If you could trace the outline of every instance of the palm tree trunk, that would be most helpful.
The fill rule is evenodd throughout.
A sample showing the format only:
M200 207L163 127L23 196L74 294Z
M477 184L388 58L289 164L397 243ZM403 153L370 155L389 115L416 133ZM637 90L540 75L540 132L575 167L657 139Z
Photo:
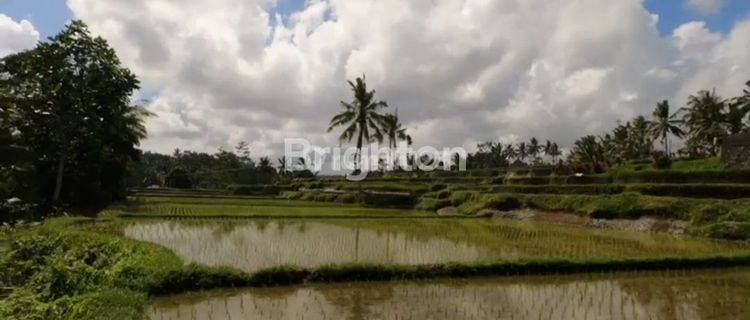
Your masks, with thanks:
M68 151L68 146L64 146L61 152L60 156L58 160L56 179L55 186L52 199L53 203L56 203L59 199L62 187L64 172Z
M357 169L361 170L361 152L363 141L363 132L361 128L358 135L357 146L357 156L355 162L355 170Z

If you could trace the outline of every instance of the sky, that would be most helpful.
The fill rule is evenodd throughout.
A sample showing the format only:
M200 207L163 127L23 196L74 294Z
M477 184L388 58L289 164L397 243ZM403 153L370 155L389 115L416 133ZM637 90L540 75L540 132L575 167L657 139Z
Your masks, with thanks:
M124 65L140 76L145 107L157 115L147 121L149 136L142 144L143 149L167 153L176 148L212 152L247 140L256 154L280 155L284 138L304 137L323 147L339 145L336 133L326 133L327 122L339 109L339 101L351 99L345 80L366 74L368 85L377 90L377 96L396 108L417 145L474 147L476 143L487 140L510 142L535 137L541 140L551 139L568 146L579 136L611 129L618 120L649 113L657 101L668 99L675 109L683 105L687 96L701 89L715 88L724 96L737 95L750 78L750 1L744 0L411 0L193 0L188 2L175 0L0 0L0 56L34 47L36 42L55 34L71 19L84 19L94 34L104 36L118 53Z

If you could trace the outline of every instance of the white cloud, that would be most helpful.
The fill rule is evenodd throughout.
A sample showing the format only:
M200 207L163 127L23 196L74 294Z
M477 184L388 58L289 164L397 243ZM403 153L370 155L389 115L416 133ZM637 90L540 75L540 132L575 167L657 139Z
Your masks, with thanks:
M258 153L280 153L284 137L306 137L320 144L337 145L336 134L325 134L328 119L339 110L338 101L351 97L345 81L366 73L369 86L398 111L418 144L469 146L480 140L514 137L552 138L569 145L575 137L611 128L617 119L649 113L656 101L680 98L701 88L714 85L730 93L750 78L747 56L750 22L740 23L726 36L710 32L703 23L687 23L665 38L656 29L657 18L645 9L641 0L602 1L520 0L413 0L309 1L305 9L286 18L269 14L276 1L204 0L181 2L162 0L105 1L99 0L68 0L71 10L114 45L125 64L142 77L144 89L159 93L149 107L160 116L149 121L150 138L144 143L147 149L167 152L176 147L210 151L248 139Z
M686 0L686 5L690 8L698 12L705 14L719 14L724 6L724 0Z
M40 34L29 21L25 20L18 22L13 21L10 17L0 13L0 58L16 52L28 49L33 48L38 41Z

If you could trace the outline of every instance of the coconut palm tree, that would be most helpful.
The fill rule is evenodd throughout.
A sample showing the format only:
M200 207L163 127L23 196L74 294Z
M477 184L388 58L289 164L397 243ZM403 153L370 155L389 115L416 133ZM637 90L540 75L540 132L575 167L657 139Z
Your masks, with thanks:
M551 156L552 160L552 164L555 165L557 162L558 157L562 155L562 152L559 147L557 143L552 143L550 146L548 152L547 150L547 155Z
M724 124L724 116L723 111L727 102L722 98L715 94L715 90L709 91L703 90L689 97L687 107L682 109L684 111L683 120L687 129L688 139L688 146L692 149L696 149L705 151L711 155L716 155L721 141L727 134Z
M612 133L612 141L615 146L615 155L616 159L613 159L618 162L623 159L630 158L631 150L629 134L630 123L623 124L618 122L618 124L615 128Z
M388 143L389 151L395 150L399 141L406 141L408 145L412 145L412 140L411 136L406 133L406 128L403 127L399 120L398 113L397 110L395 114L387 114L384 119L382 129L384 134L388 139ZM396 159L393 159L395 169ZM393 158L393 154L391 154L391 158Z
M725 119L724 120L727 132L729 135L739 134L746 130L744 120L750 109L741 99L734 99L730 102L726 104L727 108L724 114Z
M529 150L527 145L525 142L521 142L517 145L516 150L516 154L517 160L518 160L523 163L525 163L525 159L529 156Z
M668 101L666 100L658 103L652 114L654 120L650 123L649 132L653 139L660 139L664 147L664 153L668 158L670 154L668 136L671 134L678 138L682 138L684 133L680 127L682 121L676 119L677 114L670 114L670 107Z
M650 123L644 116L640 115L632 119L629 135L633 148L635 158L641 158L648 157L651 153L653 146L653 140L649 132Z
M528 151L528 155L532 158L532 162L536 162L538 158L538 155L541 149L541 145L540 147L539 142L535 137L532 137L527 147Z
M350 104L341 100L342 111L331 119L327 132L330 132L336 128L342 126L346 127L338 139L343 142L350 142L356 134L357 138L356 147L357 148L356 167L358 170L361 160L361 150L364 143L376 140L382 142L383 138L383 133L382 128L386 120L387 116L381 113L382 109L387 108L386 102L374 100L375 90L368 91L365 81L365 75L361 78L357 78L354 82L348 81L354 95L354 99Z
M507 159L508 163L512 163L512 160L517 158L518 154L517 151L513 145L514 144L506 144L504 148L503 149L500 145L501 152L504 158Z

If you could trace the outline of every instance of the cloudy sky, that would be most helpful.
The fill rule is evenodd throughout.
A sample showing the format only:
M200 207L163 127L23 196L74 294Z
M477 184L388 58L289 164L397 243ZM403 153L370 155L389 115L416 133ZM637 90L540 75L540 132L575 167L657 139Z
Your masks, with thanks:
M67 0L0 0L0 56L33 47L35 42L59 31L71 18L82 19L116 49L124 64L139 75L143 88L139 95L148 101L147 107L158 116L148 121L149 137L142 145L145 150L170 152L175 148L210 151L248 141L256 154L281 154L285 137L305 137L320 145L338 146L337 135L324 132L329 119L339 110L338 100L350 100L346 80L366 73L368 84L399 113L418 145L471 147L482 140L553 139L566 146L582 134L599 133L614 126L616 120L649 113L658 100L669 99L674 108L682 106L688 95L700 89L713 88L726 97L736 95L750 78L750 0L361 0Z

